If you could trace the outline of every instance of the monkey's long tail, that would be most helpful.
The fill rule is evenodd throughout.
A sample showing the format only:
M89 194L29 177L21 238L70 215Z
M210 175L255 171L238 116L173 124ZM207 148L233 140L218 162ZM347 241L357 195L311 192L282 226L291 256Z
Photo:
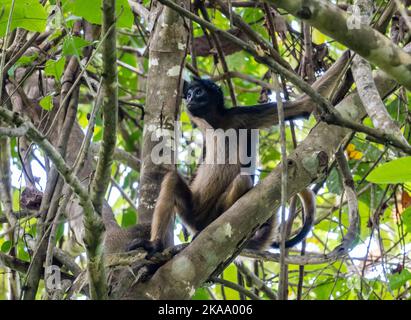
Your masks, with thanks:
M313 227L316 212L315 195L313 191L309 189L306 189L298 194L299 197L303 206L303 217L304 224L299 233L292 238L285 241L285 247L288 248L292 247L304 240ZM270 246L273 248L280 248L281 242L273 242Z

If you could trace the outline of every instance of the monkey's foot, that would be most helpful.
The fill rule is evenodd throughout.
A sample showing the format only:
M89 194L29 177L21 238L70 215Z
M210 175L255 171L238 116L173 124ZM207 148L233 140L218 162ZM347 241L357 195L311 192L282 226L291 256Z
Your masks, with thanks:
M127 247L127 251L131 251L140 248L144 249L147 253L147 260L151 257L156 253L163 251L163 246L160 240L156 240L152 241L145 239L137 238L130 242L128 246Z

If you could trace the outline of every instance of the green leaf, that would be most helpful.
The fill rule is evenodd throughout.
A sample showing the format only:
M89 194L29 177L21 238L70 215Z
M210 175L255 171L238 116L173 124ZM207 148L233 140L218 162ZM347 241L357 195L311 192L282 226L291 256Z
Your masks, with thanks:
M24 55L18 59L16 63L8 70L8 75L12 77L13 76L16 69L20 67L24 67L32 65L32 64L38 57L38 53L35 53L28 56L26 55Z
M195 292L195 293L192 298L192 300L210 300L210 297L206 289L204 288L198 288Z
M56 243L58 243L64 235L64 223L60 223L57 228L56 238L54 239L56 239Z
M411 233L411 207L409 207L401 213L401 217L403 224L407 227L406 232Z
M334 168L333 168L328 177L326 183L328 190L332 193L337 194L341 194L343 188L341 180L337 170Z
M46 76L51 76L55 78L56 80L60 80L61 77L64 71L64 70L66 59L65 57L62 57L58 60L48 60L46 63L45 68L45 72Z
M16 0L15 3L14 9L12 13L12 18L10 26L10 31L11 31L18 27L23 28L30 31L38 32L42 32L46 29L47 15L45 8L40 4L38 0ZM5 36L12 2L12 0L0 0L0 37Z
M81 49L85 47L90 45L91 43L80 37L74 36L72 37L68 37L64 40L63 47L63 55L67 56L70 55L81 56Z
M53 106L53 100L52 96L47 96L40 100L40 105L44 110L48 111L52 110Z
M102 24L102 0L86 0L88 1L80 0L74 0L73 13L78 16L82 17L91 23L96 24ZM131 28L133 24L134 20L133 14L127 0L116 0L116 15L118 18L117 23L117 27L122 28Z
M404 158L397 159L384 164L373 170L367 178L367 181L380 184L390 184L403 183L411 181L411 157L402 157Z
M338 279L336 283L332 281L324 281L324 283L318 285L313 291L315 293L317 301L318 300L329 300L330 298L330 296L334 289L334 285L338 284Z
M26 66L30 65L37 59L38 55L38 53L34 53L34 54L28 56L24 55L20 58L18 59L16 63L19 67L22 66Z
M137 75L133 72L129 70L126 68L120 66L119 68L118 77L120 85L121 85L127 88L136 88L137 86ZM127 53L124 53L121 58L121 61L124 62L129 65L135 67L137 66L137 60L135 55Z
M11 241L7 240L9 241L5 241L2 245L1 248L1 252L6 253L8 253L10 250L12 246L12 245Z
M24 241L19 241L17 248L17 258L18 258L25 261L30 261L30 256L26 249Z
M394 290L399 288L404 285L407 281L411 279L411 272L409 272L406 268L399 273L396 273L388 276L389 283L391 290Z
M261 156L261 160L264 165L268 165L270 161L272 162L276 162L280 159L281 155L276 149L273 148L264 150Z
M136 217L136 213L135 211L131 209L128 209L124 211L122 215L121 224L122 227L127 227L135 225L137 221Z
M237 276L237 269L233 263L232 263L224 270L223 275L224 279L235 283L238 281ZM226 299L229 300L237 300L239 299L239 295L238 291L236 291L227 287L225 289L226 295Z
M20 210L20 202L21 194L19 190L14 188L12 196L13 197L12 202L13 200L13 209L17 211L18 210Z

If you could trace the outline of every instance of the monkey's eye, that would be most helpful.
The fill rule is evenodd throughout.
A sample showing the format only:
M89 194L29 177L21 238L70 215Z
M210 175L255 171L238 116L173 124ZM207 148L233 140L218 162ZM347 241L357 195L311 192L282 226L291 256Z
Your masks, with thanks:
M202 88L198 88L200 89L197 89L195 95L198 97L202 95L203 95L204 91Z
M187 93L186 98L188 100L190 100L192 97L192 95L191 91Z

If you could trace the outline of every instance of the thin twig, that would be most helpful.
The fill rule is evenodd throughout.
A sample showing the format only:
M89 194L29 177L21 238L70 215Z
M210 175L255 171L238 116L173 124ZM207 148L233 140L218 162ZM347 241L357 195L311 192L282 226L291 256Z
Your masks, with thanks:
M257 296L252 292L237 284L226 280L215 277L214 276L211 280L215 283L216 283L234 290L239 292L243 294L253 300L262 300L261 298Z

